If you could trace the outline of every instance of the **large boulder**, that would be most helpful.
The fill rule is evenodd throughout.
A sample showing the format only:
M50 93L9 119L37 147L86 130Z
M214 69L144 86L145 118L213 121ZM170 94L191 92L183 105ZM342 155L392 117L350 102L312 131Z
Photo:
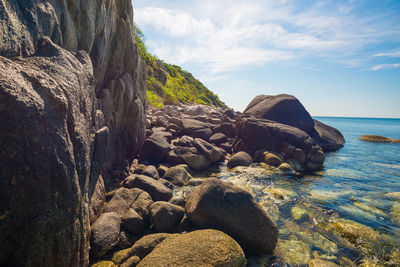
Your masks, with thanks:
M188 181L191 179L192 179L192 177L185 167L181 166L177 165L179 166L175 166L168 169L162 178L170 182L174 185L178 186L182 186Z
M278 95L260 95L255 97L245 109L244 114L249 116L253 116L291 126L300 129L312 137L315 141L325 152L334 151L342 147L345 141L341 133L336 129L313 119L297 98L291 95L283 94Z
M192 222L201 227L221 230L231 236L246 250L257 253L271 253L277 244L278 232L277 225L269 215L268 216L251 194L244 190L214 178L210 178L205 180L202 184L194 189L188 196L185 208L187 215Z
M192 169L195 170L199 170L204 169L210 166L211 162L200 152L194 147L176 147L174 151L180 158L184 160L187 165Z
M138 188L145 191L150 194L151 198L155 201L168 201L172 196L172 190L167 187L160 182L150 177L143 175L132 175L125 179L123 183L124 187L129 188Z
M160 243L145 257L139 262L138 267L153 266L208 266L231 267L238 267L245 266L246 260L242 248L232 238L220 231L208 229L210 230L200 230L168 238L167 238Z
M170 145L165 137L161 134L159 134L155 133L148 138L146 140L143 144L142 149L142 155L144 159L147 159L153 162L159 162L163 160L166 156L170 149Z
M297 98L291 95L283 94L277 95L259 95L254 98L248 105L243 113L247 115L254 116L277 122L295 127L300 129L307 133L311 133L314 128L314 124L313 120L310 115L304 107Z
M151 222L155 231L160 232L170 232L174 230L178 226L182 219L184 215L184 209L181 207L168 202L158 201L153 203L150 207Z
M340 148L344 146L345 140L341 132L338 130L319 121L314 119L314 127L316 131L312 136L314 140L318 143L325 152L329 152L338 150Z
M228 160L227 165L228 168L233 168L239 166L248 166L253 163L252 157L247 153L243 151L241 151L236 153Z
M109 213L105 213L101 215L91 227L91 235L90 233L91 241L91 248L90 252L93 257L100 257L106 254L110 250L117 244L119 239L121 219L117 212L111 212Z
M194 144L197 149L212 163L214 163L222 160L223 159L223 155L222 152L213 145L199 138L195 138Z
M263 149L267 151L285 151L286 159L296 165L296 169L311 170L317 170L322 168L325 159L325 155L321 147L316 143L314 139L305 132L298 128L264 119L252 117L242 116L237 123L237 136L234 143L233 148L234 151L245 151L252 155L258 150Z

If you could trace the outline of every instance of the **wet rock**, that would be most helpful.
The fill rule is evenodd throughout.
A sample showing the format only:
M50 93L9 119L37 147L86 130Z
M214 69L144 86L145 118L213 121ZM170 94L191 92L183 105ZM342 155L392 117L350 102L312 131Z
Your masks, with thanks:
M267 164L272 166L277 167L282 164L284 160L283 159L281 156L276 153L272 152L265 152L263 162Z
M374 135L364 135L359 138L359 139L363 141L373 142L384 143L400 143L400 139L395 139L382 136Z
M235 154L228 160L227 165L228 168L233 168L239 166L249 166L253 161L252 162L252 157L247 153L243 151L241 151Z
M340 266L332 262L324 260L318 259L313 259L309 261L308 264L309 267L338 267Z
M231 124L233 123L226 122L222 124L215 128L214 128L213 132L216 133L221 133L230 138L233 138L235 135L235 130L233 125Z
M174 185L178 186L182 186L188 181L191 179L192 179L192 177L183 166L175 166L170 168L169 168L167 172L164 174L163 179L167 180L170 182Z
M205 265L210 266L224 266L228 267L245 266L246 260L242 249L231 237L219 231L213 230L199 230L192 232L166 239L153 249L145 258L141 260L138 266L201 266Z
M151 221L154 229L159 232L170 232L174 230L178 226L182 219L184 214L184 209L181 207L168 202L158 201L153 203L150 207Z
M274 253L278 256L282 258L282 261L288 264L293 265L306 265L309 261L311 257L311 251L310 247L307 243L300 241L295 238L292 238L288 240L280 239L278 243Z
M116 245L117 245L119 237L121 220L119 215L114 212L108 212L110 213L105 213L101 215L91 227L91 248L90 252L93 257L100 257L104 255Z
M207 168L211 163L208 159L195 148L193 147L176 147L175 149L175 153L187 163L191 169L195 170L199 170Z
M394 204L391 209L391 213L393 218L393 220L396 224L400 226L400 203L396 203L398 204Z
M168 188L172 190L174 189L174 185L167 180L166 180L162 178L158 180L160 181L159 182Z
M223 157L223 155L221 151L219 150L214 146L200 138L195 138L194 143L195 147L204 155L205 155L208 160L212 163L214 163L220 161Z
M147 159L153 162L158 162L162 161L169 151L170 149L170 145L167 140L163 135L157 134L153 134L148 138L147 138L142 147L142 155L144 159Z
M307 211L307 210L304 209L297 206L295 206L291 208L291 214L293 219L297 221L304 221L309 219L309 215Z
M233 151L245 151L252 155L256 150L263 149L270 151L277 151L283 142L287 143L295 147L304 152L304 158L305 162L301 163L301 159L297 160L293 159L294 155L289 158L288 161L292 159L299 163L302 169L311 170L317 170L322 168L325 155L323 151L309 135L303 131L297 128L291 126L278 123L267 120L242 116L237 124L237 137L233 146Z
M385 196L392 199L399 200L400 200L400 192L388 192L390 193L386 193Z
M279 169L284 172L288 172L292 171L292 170L291 166L287 163L283 163L279 165L278 168Z
M185 210L190 220L197 225L202 227L218 229L230 235L242 245L244 249L258 253L271 253L276 245L278 232L276 224L264 211L255 200L252 195L242 189L223 182L217 179L209 178L191 192L187 199Z
M143 190L150 194L151 198L155 201L168 201L172 196L172 190L168 188L158 181L153 179L150 177L142 175L132 175L125 179L123 183L124 187L129 188L138 188Z

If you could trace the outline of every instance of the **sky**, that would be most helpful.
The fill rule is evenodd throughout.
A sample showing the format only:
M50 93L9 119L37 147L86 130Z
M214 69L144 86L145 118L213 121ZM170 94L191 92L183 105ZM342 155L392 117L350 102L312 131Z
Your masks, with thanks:
M285 93L295 95L313 116L373 117L392 118L400 118L400 0L323 0L319 1L303 0L153 0L133 0L134 12L134 20L143 31L149 52L168 63L179 65L190 72L229 106L239 111L243 111L249 102L257 95L263 94L270 95Z

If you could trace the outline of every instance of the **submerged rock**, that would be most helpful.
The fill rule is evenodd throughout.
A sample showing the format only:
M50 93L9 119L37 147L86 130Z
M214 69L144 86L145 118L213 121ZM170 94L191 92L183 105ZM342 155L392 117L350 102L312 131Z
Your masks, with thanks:
M242 245L244 249L258 253L271 253L276 245L278 232L276 224L265 212L250 193L244 190L214 178L209 178L191 192L187 199L185 210L190 220L200 227L218 229L230 235Z
M400 143L400 139L395 139L382 136L374 135L364 135L359 138L359 139L363 141L373 142L382 143Z
M232 238L222 232L215 230L200 230L166 239L160 243L143 259L139 262L138 267L151 266L209 266L232 267L240 267L245 266L246 260L242 249Z

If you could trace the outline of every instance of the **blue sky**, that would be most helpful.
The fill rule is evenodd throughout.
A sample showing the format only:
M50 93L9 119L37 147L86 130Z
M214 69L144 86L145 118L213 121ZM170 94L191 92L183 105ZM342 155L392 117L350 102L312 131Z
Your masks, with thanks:
M313 116L400 117L400 0L374 0L324 0L318 1L304 0L192 0L133 0L134 19L144 33L149 51L169 63L176 64L191 72L228 105L236 110L242 111L255 95L287 93L295 95Z

